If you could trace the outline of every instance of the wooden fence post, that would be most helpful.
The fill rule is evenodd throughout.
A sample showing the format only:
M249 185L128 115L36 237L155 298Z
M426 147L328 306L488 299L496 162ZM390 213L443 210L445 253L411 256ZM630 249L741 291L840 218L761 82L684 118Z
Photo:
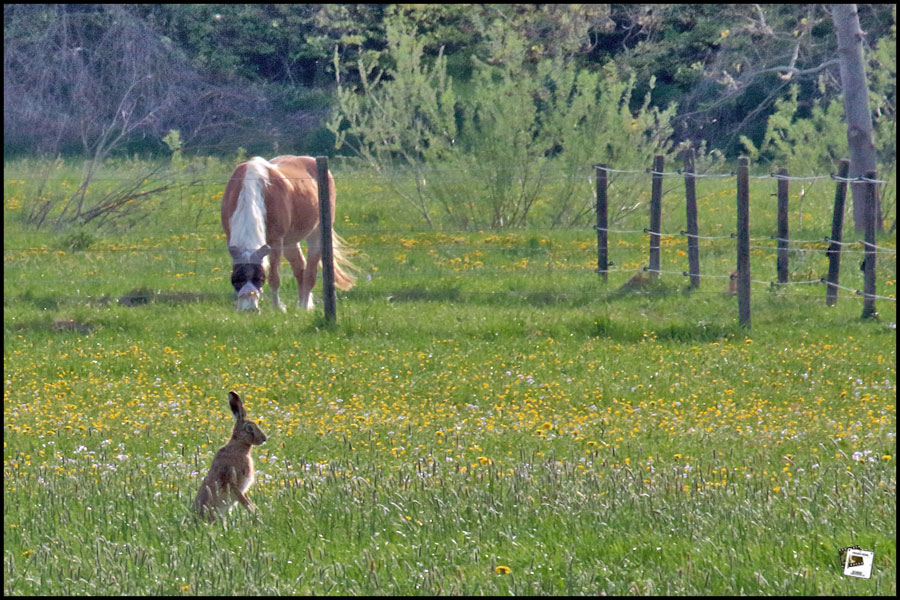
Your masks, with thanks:
M316 157L319 209L321 235L322 255L323 297L325 320L331 322L336 321L336 307L334 273L332 225L332 209L330 201L330 184L328 176L328 170L327 157L323 156Z
M660 262L660 237L659 232L661 217L661 203L664 157L656 154L653 165L652 186L650 209L650 226L649 228L650 236L649 270L651 279L655 279L659 276Z
M684 154L684 163L686 203L686 220L688 239L688 257L690 280L689 289L691 290L699 288L701 279L700 277L699 258L698 229L696 190L694 171L695 150L689 147Z
M598 271L601 275L605 285L608 281L608 198L607 194L608 176L605 164L595 165L596 183L596 225L598 245Z
M829 247L826 253L829 259L829 266L826 284L826 306L832 306L836 303L839 279L842 235L845 202L848 186L845 180L849 172L849 159L840 159L833 212L832 230Z
M869 181L866 185L865 231L864 288L864 305L861 318L865 319L877 317L875 306L876 282L875 278L876 258L877 184ZM877 171L870 171L864 176L868 179L873 180L877 179Z
M750 329L751 325L750 294L749 213L749 159L741 156L738 160L737 185L737 282L739 317L739 324Z
M789 254L788 250L789 230L788 218L789 196L789 181L785 179L788 175L788 169L782 167L778 172L779 176L777 190L778 201L777 208L777 275L779 283L788 283L788 274Z

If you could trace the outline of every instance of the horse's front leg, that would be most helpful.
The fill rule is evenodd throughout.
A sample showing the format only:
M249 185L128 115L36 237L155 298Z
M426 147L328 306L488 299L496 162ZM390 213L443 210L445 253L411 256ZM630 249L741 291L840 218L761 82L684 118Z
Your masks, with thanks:
M281 281L280 274L280 266L282 254L282 240L278 240L270 244L272 249L269 255L269 281L273 298L272 297L273 306L282 312L286 312L286 307L281 301L279 295L279 290Z
M313 310L313 306L311 290L305 288L303 281L305 271L307 264L301 248L300 249L299 242L285 245L285 255L291 265L296 280L298 285L298 308L309 311Z
M319 265L322 253L320 236L315 231L308 239L307 245L308 253L308 260L303 271L302 278L302 285L298 277L298 283L300 287L300 296L298 304L301 308L304 307L309 311L313 310L313 302L312 291L315 285Z

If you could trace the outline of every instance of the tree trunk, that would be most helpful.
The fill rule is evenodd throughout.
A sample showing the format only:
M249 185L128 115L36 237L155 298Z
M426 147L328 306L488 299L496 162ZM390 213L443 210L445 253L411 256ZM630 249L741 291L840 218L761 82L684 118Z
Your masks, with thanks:
M871 114L868 107L868 89L863 58L862 37L856 4L836 4L831 6L838 47L838 52L844 109L848 127L848 140L850 159L849 177L854 178L876 170L876 155L873 138L873 130ZM866 184L852 183L854 228L858 232L865 232L865 222ZM879 232L883 230L880 199L876 199L876 226Z

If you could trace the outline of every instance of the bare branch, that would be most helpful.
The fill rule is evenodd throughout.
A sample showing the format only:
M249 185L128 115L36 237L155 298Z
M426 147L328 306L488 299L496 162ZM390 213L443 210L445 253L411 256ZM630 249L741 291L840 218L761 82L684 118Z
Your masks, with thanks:
M767 68L754 72L753 76L755 76L770 72L788 73L792 76L801 76L812 75L831 67L839 65L839 59L831 59L815 67L807 69L798 69L792 66L796 59L796 52L795 56L792 60L790 66L780 66Z

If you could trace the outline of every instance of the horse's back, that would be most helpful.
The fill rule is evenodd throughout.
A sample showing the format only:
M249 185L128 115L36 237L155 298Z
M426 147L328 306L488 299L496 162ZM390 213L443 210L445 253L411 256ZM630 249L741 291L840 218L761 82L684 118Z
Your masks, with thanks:
M317 170L316 161L313 157L307 156L302 156L282 155L272 159L270 163L276 166L286 179L290 180L299 194L312 193L317 199Z
M289 237L305 238L319 222L318 188L318 171L315 157L306 156L283 155L271 159L270 163L274 165L285 179L289 180L294 189L291 198L291 220ZM330 196L332 207L332 217L335 198L335 188L333 178L329 171L330 191Z

